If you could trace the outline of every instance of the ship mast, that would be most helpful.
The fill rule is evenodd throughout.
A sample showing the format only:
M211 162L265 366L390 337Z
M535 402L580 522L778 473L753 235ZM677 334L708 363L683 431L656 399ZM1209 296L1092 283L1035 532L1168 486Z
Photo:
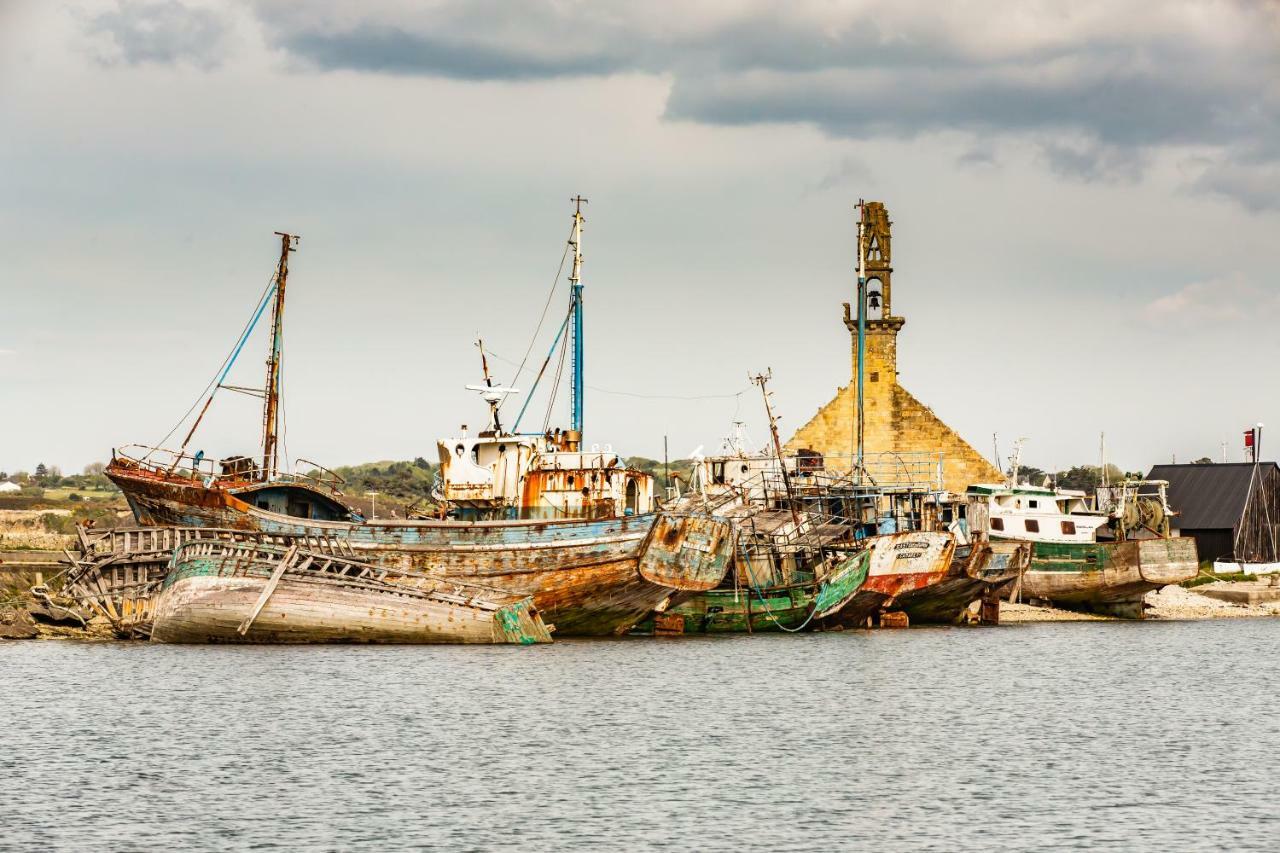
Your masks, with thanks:
M858 204L859 216L857 232L858 252L857 304L857 364L858 368L856 406L856 463L855 482L860 485L863 481L864 467L864 422L866 334L867 294L865 235L866 210L864 202L860 200Z
M801 523L790 477L788 473L777 426L777 419L772 411L770 399L772 393L767 390L767 383L772 377L772 371L770 367L764 374L749 375L749 380L760 387L771 434L772 443L775 455L778 461L790 511L794 523L798 529Z
M573 264L571 276L571 310L573 319L572 347L571 400L572 405L571 430L577 434L577 439L580 443L583 426L584 392L584 350L582 285L581 281L582 255L581 248L583 216L581 212L582 205L588 200L579 195L570 200L576 204L573 216L573 230L570 242L573 249Z
M281 253L276 275L275 294L272 312L271 345L267 362L267 374L264 392L265 401L264 408L262 479L267 482L275 476L279 469L278 446L280 407L280 381L283 339L283 314L288 273L288 256L295 248L300 237L282 232L274 232L281 240Z

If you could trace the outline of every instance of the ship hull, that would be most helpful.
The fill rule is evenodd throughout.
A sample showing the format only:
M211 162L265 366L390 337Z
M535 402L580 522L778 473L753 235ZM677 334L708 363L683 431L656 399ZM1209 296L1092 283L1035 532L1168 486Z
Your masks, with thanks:
M903 604L927 602L936 595L938 586L947 578L956 546L954 536L944 532L905 532L874 537L868 542L871 555L867 578L841 608L821 619L824 628L862 628L874 624L882 612L903 610Z
M549 642L552 637L526 599L501 603L470 598L425 595L414 589L397 590L392 583L360 583L341 578L298 575L272 578L275 564L234 554L185 556L173 570L156 600L151 641L166 643L274 643L527 644Z
M936 582L898 596L896 605L907 614L911 624L954 624L970 620L972 604L979 601L989 604L980 617L985 623L999 623L998 600L1012 589L1025 572L1029 560L1030 548L1016 543L997 542L988 544L979 543L956 553L945 576Z
M714 537L717 561L691 561L684 577L675 567L662 572L657 583L639 570L657 515L649 514L619 518L522 521L379 520L355 522L297 518L259 509L228 491L205 487L201 482L118 468L113 464L107 473L123 490L138 521L142 524L232 528L280 536L341 541L361 558L385 566L528 595L559 636L598 636L622 634L682 588L700 590L719 581L728 562L731 538L722 534L729 528L720 521L721 535ZM697 527L685 524L675 539L664 537L662 546L679 550L682 537Z
M1194 540L1189 537L1175 537L1166 539L1133 540L1113 543L1034 543L1030 565L1022 580L1021 596L1024 600L1035 599L1070 608L1084 609L1130 618L1142 618L1142 597L1148 592L1192 579L1198 574L1198 559Z

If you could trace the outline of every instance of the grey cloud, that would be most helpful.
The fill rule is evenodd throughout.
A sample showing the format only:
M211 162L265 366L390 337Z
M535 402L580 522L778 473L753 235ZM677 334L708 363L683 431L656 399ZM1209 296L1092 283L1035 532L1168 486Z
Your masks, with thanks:
M1197 191L1234 200L1252 212L1280 211L1280 161L1253 162L1232 160L1212 163L1191 183L1191 188Z
M992 1L981 12L918 0L853 4L798 1L784 5L748 0L731 6L696 0L557 2L482 0L443 0L427 5L399 0L367 0L358 6L333 0L250 0L268 44L319 69L426 75L467 80L531 80L644 72L670 76L667 118L713 124L803 123L843 138L908 137L941 131L969 133L980 148L1004 136L1030 139L1054 173L1074 179L1138 178L1152 152L1171 147L1200 148L1223 167L1193 184L1202 191L1227 194L1256 209L1264 200L1234 173L1280 163L1280 4L1201 0L1163 6L1117 0L1083 0L1030 7L1020 0ZM119 15L111 19L128 56L163 61L188 49L208 60L211 40L200 33L214 25L187 8L188 24L176 25L174 5L128 3L136 19L155 19L151 27L121 26ZM1242 167L1241 151L1259 149L1260 140L1273 140L1270 150ZM161 44L165 27L174 30L174 44Z
M305 32L282 35L281 45L290 53L314 63L324 69L352 69L399 74L428 74L468 80L497 80L542 79L567 76L593 76L610 73L619 67L619 59L613 52L549 55L482 44L470 43L411 32L395 27L362 26L340 33Z
M89 31L106 37L113 50L100 58L105 63L121 62L131 65L146 63L172 64L186 61L203 68L215 68L222 60L229 27L225 19L212 10L190 6L176 2L148 2L144 0L121 0L115 10L96 15L90 20Z
M1045 142L1040 147L1051 171L1058 175L1087 182L1107 180L1120 180L1135 181L1140 178L1145 164L1142 151L1119 146L1088 143L1073 145L1056 142Z
M821 192L857 182L869 184L874 182L871 169L863 160L853 156L845 156L836 164L821 178L807 189L809 193Z

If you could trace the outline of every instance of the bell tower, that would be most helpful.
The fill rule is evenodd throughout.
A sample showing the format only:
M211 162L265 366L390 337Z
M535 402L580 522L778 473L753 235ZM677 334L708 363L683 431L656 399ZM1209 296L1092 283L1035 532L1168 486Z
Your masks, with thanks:
M861 221L867 292L864 388L865 392L863 432L867 454L928 454L942 457L944 486L950 491L960 493L973 483L1001 483L1003 474L898 382L897 341L905 319L892 313L892 223L883 202L864 202ZM849 385L838 388L835 397L795 433L787 447L793 452L802 448L817 451L830 458L833 468L851 458L856 442L857 419L856 388L859 374L856 311L846 302L843 319L852 337L852 377Z
M892 315L892 247L891 222L883 202L870 201L862 205L863 245L867 283L867 383L894 383L897 377L896 354L897 334L905 323L905 319ZM844 322L853 337L852 375L857 377L857 317L849 303L844 303Z

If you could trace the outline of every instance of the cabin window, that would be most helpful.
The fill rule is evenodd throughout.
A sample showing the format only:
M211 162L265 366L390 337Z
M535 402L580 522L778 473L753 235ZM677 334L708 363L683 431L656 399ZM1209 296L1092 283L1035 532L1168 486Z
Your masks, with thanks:
M465 448L463 444L458 444L455 448L455 454L460 457L464 454Z
M1070 535L1076 534L1076 526L1073 521L1065 520L1061 522L1061 530L1063 534Z
M479 445L477 445L472 448L471 457L473 463L478 465L480 460L479 459Z
M567 484L569 488L573 488L575 486L576 480L572 474L567 477Z
M994 517L990 519L990 526L992 530L1004 530L1003 518Z
M1030 509L1038 509L1038 500L1029 500L1028 505Z
M869 382L879 382L879 375L878 371L872 371L869 376Z
M1037 533L1040 531L1038 520L1032 519L1026 519L1024 522L1026 532Z
M506 450L507 449L505 444L500 444L498 447L498 452L501 454L505 454Z

